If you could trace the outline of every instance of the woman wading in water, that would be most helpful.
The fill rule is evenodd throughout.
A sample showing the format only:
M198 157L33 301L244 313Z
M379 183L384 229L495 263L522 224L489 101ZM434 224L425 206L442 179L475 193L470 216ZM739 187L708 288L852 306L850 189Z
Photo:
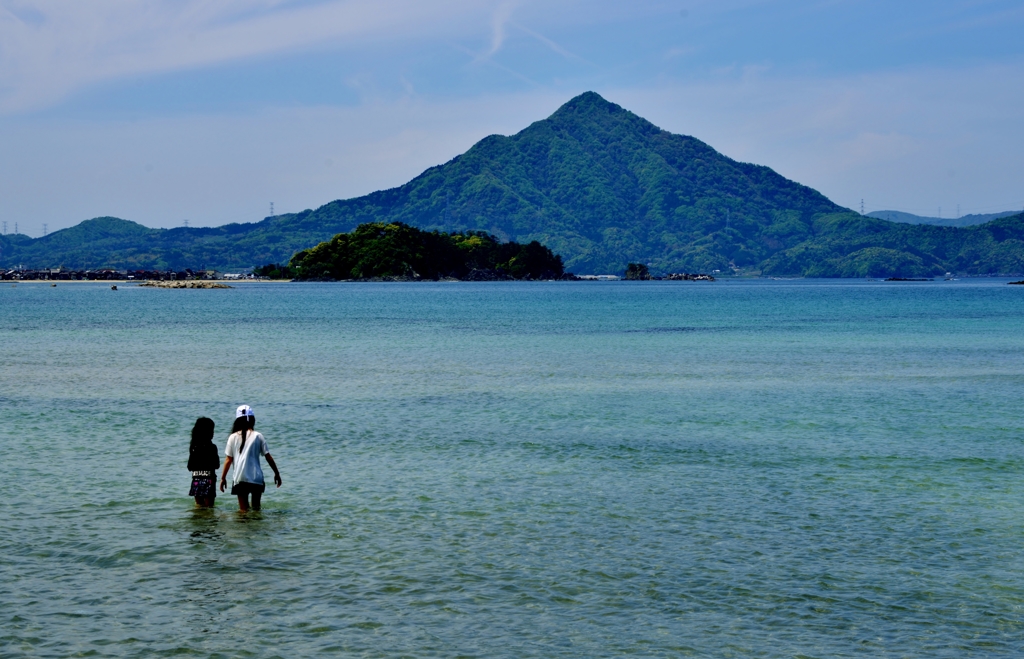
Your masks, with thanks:
M189 495L194 497L197 505L201 507L214 507L216 494L216 472L220 465L217 446L212 442L214 435L215 424L211 419L204 417L199 417L192 430L189 459L187 467L192 473L192 483Z
M249 497L250 493L252 499L251 508L256 511L260 510L261 498L265 488L264 477L260 462L260 456L264 456L274 472L274 480L277 487L281 486L282 480L277 466L270 453L265 439L262 434L254 430L256 416L248 405L240 405L236 411L236 418L226 446L226 458L220 480L220 490L225 492L228 469L234 466L231 494L238 496L239 510L246 511L250 510Z

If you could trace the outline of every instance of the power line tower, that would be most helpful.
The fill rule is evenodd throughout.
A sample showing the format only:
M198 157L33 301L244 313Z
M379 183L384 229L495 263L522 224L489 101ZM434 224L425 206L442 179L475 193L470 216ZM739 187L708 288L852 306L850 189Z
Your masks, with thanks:
M7 233L7 222L5 221L2 223L3 227L3 235L6 235Z
M14 234L16 235L19 233L18 226L17 222L15 222L14 227Z
M46 236L48 233L48 225L45 223L43 223L43 236Z
M864 212L865 208L863 197L860 202L860 214L864 216Z
M942 217L942 208L940 205L938 208L938 218L941 219Z
M186 228L190 227L189 226L189 221L190 220L187 219L183 220L183 226Z
M960 211L960 204L957 204L956 217L958 220L961 216Z
M270 202L270 216L274 216L274 202Z

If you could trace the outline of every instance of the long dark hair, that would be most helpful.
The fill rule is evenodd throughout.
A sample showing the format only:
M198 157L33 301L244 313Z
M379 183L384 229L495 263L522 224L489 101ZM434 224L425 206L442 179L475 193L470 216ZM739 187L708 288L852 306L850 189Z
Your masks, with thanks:
M214 436L215 424L212 419L205 417L199 417L196 421L191 433L190 454L194 454L198 451L201 451L211 444Z
M214 457L219 464L219 459L216 455L216 450L212 442L214 435L215 426L214 421L206 417L200 417L196 421L192 430L188 466L189 471L196 471L208 469L208 463L213 462Z
M248 431L254 427L255 423L255 416L242 416L235 419L232 429L232 434L239 432L241 433L241 443L239 450L244 448Z

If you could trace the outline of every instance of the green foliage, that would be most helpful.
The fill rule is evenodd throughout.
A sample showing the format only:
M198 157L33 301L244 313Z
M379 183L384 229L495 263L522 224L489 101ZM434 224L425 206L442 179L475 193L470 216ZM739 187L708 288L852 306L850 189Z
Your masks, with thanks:
M968 273L1024 272L1024 235L1018 215L967 228L904 224L866 217L839 207L814 190L788 180L765 167L733 161L693 137L671 134L591 92L571 100L549 117L510 137L491 135L448 163L429 169L401 187L326 204L318 209L272 217L254 224L232 224L220 227L153 230L114 218L99 218L36 240L25 237L0 237L0 265L97 267L246 269L260 263L285 263L295 252L371 223L469 235L480 233L523 244L537 241L564 256L566 268L581 274L622 272L629 263L646 263L655 273L728 271L733 267L756 273L816 276L922 276L947 270ZM393 273L406 266L420 274L416 252L396 254L385 270ZM371 260L349 266L364 274L375 270ZM519 272L526 266L511 264L510 269Z
M298 279L325 279L338 280L384 278L420 279L465 278L473 272L492 272L496 275L518 279L543 279L560 277L563 273L561 258L536 241L523 245L513 242L502 243L495 237L483 232L446 233L435 231L427 232L399 222L385 223L360 224L352 233L340 233L308 250L297 252L288 266Z
M998 219L985 224L966 227L943 227L888 222L848 212L821 216L814 221L813 237L773 255L761 266L764 274L821 277L922 277L939 275L948 271L966 274L984 274L1024 272L1024 214Z
M644 264L632 263L628 263L625 273L625 280L650 280L651 277L648 266Z
M253 274L258 277L264 277L275 280L290 279L294 278L296 274L288 265L280 264L267 264L253 269Z

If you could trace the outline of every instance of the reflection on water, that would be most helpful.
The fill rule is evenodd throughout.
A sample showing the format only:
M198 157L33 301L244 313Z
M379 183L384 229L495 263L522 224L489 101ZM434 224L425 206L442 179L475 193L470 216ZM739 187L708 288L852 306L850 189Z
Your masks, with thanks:
M0 654L4 656L477 656L481 657L712 656L1018 657L1024 650L1023 447L1024 311L1012 287L987 281L898 286L843 282L743 282L701 287L652 282L650 286L547 284L238 287L224 295L178 295L130 287L114 298L91 286L1 289L0 449L14 460L5 483L5 532L0 539ZM215 509L194 508L186 466L189 429L198 415L216 419L221 455L235 405L252 403L286 485L268 489L260 512L239 513L235 497L219 496Z
M190 536L193 542L200 543L217 540L223 537L223 532L219 531L217 527L218 516L222 513L215 508L206 508L197 506L191 510L188 519L191 529Z

